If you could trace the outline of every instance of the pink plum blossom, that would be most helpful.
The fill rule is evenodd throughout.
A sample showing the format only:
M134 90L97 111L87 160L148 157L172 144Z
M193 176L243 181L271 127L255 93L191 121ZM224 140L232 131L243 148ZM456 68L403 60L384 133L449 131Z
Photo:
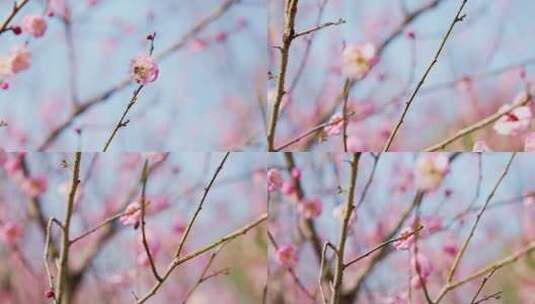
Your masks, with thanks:
M514 109L501 117L495 123L493 127L495 131L499 134L509 136L516 136L524 132L529 128L532 117L531 109L527 106L522 106ZM501 107L498 111L505 111L513 106L508 104Z
M19 224L13 221L8 221L0 226L0 240L5 243L5 244L10 246L14 245L18 242L22 235L22 229Z
M393 245L396 250L406 250L410 248L414 242L414 234L411 234L413 230L409 227L405 227L400 233L400 239L394 242Z
M30 52L26 46L20 46L14 49L13 50L9 58L9 64L10 70L12 74L15 74L28 69L30 66L30 59L31 55Z
M374 45L370 43L360 44L361 45L353 44L349 45L344 49L343 54L343 68L342 66L343 73L346 77L359 80L365 77L371 69L377 60L376 55L376 49Z
M124 225L132 225L135 227L137 227L141 218L141 212L140 205L138 201L136 201L129 204L126 209L122 216L118 219Z
M23 18L22 23L22 30L32 36L36 38L42 37L44 34L47 28L47 23L43 16L39 15L28 15Z
M299 168L295 167L293 168L292 168L291 172L291 176L296 179L299 179L301 176L301 170Z
M449 171L449 160L447 155L442 153L424 153L417 159L414 172L415 182L416 186L421 190L426 191L432 191L438 188L442 181L444 177Z
M286 267L290 268L294 267L297 261L296 250L294 246L292 245L282 245L277 249L276 256L277 260L280 265Z
M276 169L270 168L267 172L267 177L268 191L271 192L275 191L280 190L283 184L283 180L281 175L279 171Z
M142 85L145 85L149 83L154 82L157 78L159 74L159 69L156 63L152 57L144 54L140 54L133 59L131 63L131 69L132 79L136 82Z
M21 187L24 193L26 193L29 197L33 198L37 197L43 193L47 190L47 180L45 176L39 176L35 177L31 177L24 179L21 185Z
M339 135L341 134L344 122L343 115L342 113L336 113L331 117L329 121L329 125L324 128L324 131L326 135L331 136L335 135Z
M293 183L294 182L288 181L284 181L280 189L283 194L287 195L291 195L291 194L295 193L295 187Z
M298 206L298 210L299 212L304 218L309 219L315 218L321 215L322 209L322 204L320 200L318 199L307 199L300 202L299 202Z
M430 261L426 256L421 253L416 254L411 257L411 266L413 267L415 274L411 281L412 286L415 288L420 288L422 283L421 280L425 283L427 279L431 274L434 270L434 267Z

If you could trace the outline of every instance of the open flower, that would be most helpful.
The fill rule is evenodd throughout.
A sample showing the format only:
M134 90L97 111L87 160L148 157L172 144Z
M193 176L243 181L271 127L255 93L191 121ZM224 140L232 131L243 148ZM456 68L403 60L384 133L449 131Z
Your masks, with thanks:
M501 117L495 123L493 127L498 134L510 136L515 136L520 134L524 132L529 128L532 115L530 108L527 106L522 106L514 109L509 112ZM506 104L499 109L500 112L505 111L513 106Z
M425 153L417 159L414 172L415 182L416 186L421 190L426 191L432 191L436 189L441 183L444 177L449 171L449 160L446 154L440 153Z
M370 43L364 43L366 44L357 45L353 44L346 47L343 52L343 66L342 70L344 75L349 78L358 80L362 79L366 76L373 66L377 60L376 55L376 49L374 45Z
M298 207L298 211L304 218L309 219L315 218L321 215L322 209L322 204L320 200L318 199L307 199L309 200L304 200L299 203Z
M294 267L297 261L296 252L296 250L294 246L290 245L282 245L277 249L276 256L277 260L280 265L286 267L290 267L288 268Z
M36 38L42 37L44 34L47 28L47 24L45 19L40 15L28 15L23 18L22 23L22 30L32 36Z
M144 85L155 81L159 74L159 69L157 65L151 56L140 54L133 59L131 63L131 67L132 79L138 83Z

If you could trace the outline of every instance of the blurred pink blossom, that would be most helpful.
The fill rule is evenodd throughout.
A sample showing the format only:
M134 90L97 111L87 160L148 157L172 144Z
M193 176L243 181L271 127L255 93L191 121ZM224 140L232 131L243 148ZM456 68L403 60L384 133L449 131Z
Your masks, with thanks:
M342 66L343 73L346 77L359 80L365 77L371 69L377 60L376 55L376 49L374 45L370 43L363 44L351 44L346 47L343 52L343 68Z
M279 264L285 267L289 268L294 267L297 261L296 250L294 246L290 245L282 245L277 249L276 256L277 260Z
M29 197L33 198L37 197L43 193L47 190L47 180L45 176L38 176L34 177L29 177L24 179L21 185L21 187L24 193L26 193Z
M515 136L520 134L524 132L529 128L532 117L531 109L526 106L521 106L523 107L518 107L503 116L497 121L495 123L493 127L498 134L510 136ZM500 112L505 110L511 107L511 105L503 105L499 110Z
M9 58L9 64L10 70L12 74L15 74L28 69L30 66L30 59L31 55L29 49L24 45L14 48Z
M430 261L426 256L421 253L416 254L418 255L413 255L411 259L411 264L415 271L415 274L411 281L412 286L415 288L420 288L422 285L422 281L425 283L427 279L431 274L434 270L434 268Z
M298 210L299 212L304 218L309 219L315 218L321 215L322 211L322 204L320 200L318 199L307 199L300 202L299 202L298 206Z
M124 213L119 219L120 222L124 225L132 225L135 227L137 227L141 218L141 212L140 205L138 201L137 201L130 203L127 207Z
M30 15L24 16L23 20L22 21L22 30L32 36L36 38L42 37L44 34L47 28L47 23L44 17L43 16L34 14L35 15Z
M19 224L13 221L7 221L7 222L0 226L0 240L5 243L5 244L10 246L14 245L18 242L22 235L22 230Z
M410 248L414 242L414 234L411 234L413 228L409 227L405 227L400 233L400 239L394 242L393 245L396 250L406 250Z
M415 182L416 186L421 190L426 191L432 191L436 189L441 183L444 177L449 171L449 160L447 155L442 153L424 153L417 159L414 172Z
M289 181L284 181L280 189L282 193L286 195L290 195L294 193L295 193L295 188L293 182Z
M276 169L270 168L267 172L267 177L268 191L271 192L275 191L280 190L283 184L283 180L281 175L279 171Z

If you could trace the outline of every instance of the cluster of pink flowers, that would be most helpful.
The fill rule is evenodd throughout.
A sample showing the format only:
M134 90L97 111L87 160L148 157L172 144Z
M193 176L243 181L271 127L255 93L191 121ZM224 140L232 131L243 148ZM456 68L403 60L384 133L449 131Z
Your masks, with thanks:
M35 198L39 196L47 190L47 179L45 175L28 176L24 173L22 165L22 158L24 154L21 153L7 159L4 163L4 168L7 174L19 187L23 192L31 198Z
M417 159L414 171L415 184L420 190L427 191L432 191L438 188L446 174L449 172L449 159L447 155L442 153L424 153Z
M279 191L286 195L292 195L295 191L295 180L298 180L302 174L298 168L293 168L291 171L291 180L284 180L279 170L272 168L267 171L267 184L269 192Z
M30 63L31 55L28 49L24 44L13 49L8 56L0 57L0 88L6 90L9 86L7 80L14 75L26 70L30 67Z
M142 85L145 85L149 83L153 82L157 79L159 74L159 70L158 66L152 57L144 54L140 54L133 59L131 63L131 71L132 79L136 82Z
M277 249L276 256L277 260L280 265L286 267L290 268L294 267L297 262L296 250L294 246L292 245L282 245Z
M374 45L370 43L366 43L364 44L353 44L346 46L343 52L343 65L342 70L344 75L349 78L357 80L363 79L369 72L377 61L376 49Z
M40 38L44 35L47 28L47 23L44 17L40 15L28 15L23 18L22 23L22 30L26 33L36 38Z

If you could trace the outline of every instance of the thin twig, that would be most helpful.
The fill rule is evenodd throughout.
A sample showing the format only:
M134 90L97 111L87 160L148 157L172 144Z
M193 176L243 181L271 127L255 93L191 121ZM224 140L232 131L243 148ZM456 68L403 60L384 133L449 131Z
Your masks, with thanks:
M326 267L325 263L326 257L326 249L331 248L337 255L337 251L336 247L329 242L325 242L324 246L323 247L320 265L320 270L318 280L318 284L319 288L322 298L323 304L327 304L327 299L324 292L323 288L324 272L324 268ZM326 283L330 284L330 281Z
M176 267L221 245L228 242L232 241L240 236L244 235L250 230L254 228L262 223L267 220L267 214L264 214L256 220L240 229L239 229L232 233L225 236L217 241L214 242L189 254L182 257L175 257L169 265L167 269L162 276L162 281L156 282L154 286L142 297L138 299L136 303L139 304L145 303L146 301L156 294L156 293L160 288Z
M453 142L465 136L483 128L495 122L505 115L509 113L513 110L519 107L527 105L531 101L532 97L530 88L528 89L525 97L519 99L519 101L515 103L510 107L502 109L488 116L469 126L462 129L457 132L452 136L438 143L428 147L423 150L427 152L432 152L441 150Z
M480 293L488 281L493 275L496 271L496 269L494 269L488 273L483 279L470 303L473 304L477 302L477 299Z
M131 83L130 76L119 81L109 89L106 90L87 99L79 104L79 105L69 117L49 132L44 141L38 146L38 150L41 151L45 150L57 140L57 138L73 124L77 118L97 105L105 102L111 98L114 95L126 87ZM225 0L216 9L201 19L178 40L172 45L160 53L155 55L155 59L158 61L165 59L188 44L188 43L207 27L230 10L231 7L238 3L241 0Z
M286 0L285 5L285 20L284 31L282 39L282 45L280 48L280 53L279 72L277 78L276 95L271 112L270 120L267 135L267 139L268 151L274 151L275 143L275 135L280 107L285 91L285 85L286 75L290 50L291 45L295 36L295 20L297 13L298 0Z
M335 22L328 22L318 25L315 26L309 29L295 34L293 38L297 38L301 36L307 35L325 28L327 27L340 25L346 23L346 21L342 18Z
M355 189L359 162L361 153L354 153L350 165L350 178L348 184L347 196L343 212L344 212L342 224L340 228L338 241L336 265L333 286L333 291L330 302L332 304L336 304L340 303L342 292L342 286L344 267L344 258L345 246L347 239L349 228L349 222L355 207L354 202Z
M231 152L227 152L224 156L208 184L204 189L201 199L193 216L189 223L184 232L174 255L176 259L179 257L191 230L195 222L203 207L205 201L209 192L217 177L221 171Z
M498 188L509 171L511 165L517 153L512 153L503 171L498 180L494 186L480 210L474 222L468 235L455 258L453 263L448 273L447 280L445 280L449 283L451 282L459 264L468 246L468 245L472 238L479 223L484 212L485 212L488 205L494 196Z
M142 240L143 245L151 267L152 272L155 278L159 281L161 281L161 278L156 268L153 257L151 253L149 245L147 239L145 225L146 225L145 221L146 207L146 190L148 179L148 159L146 159L144 163L143 170L142 184L141 199L140 203L141 205L141 217L140 221Z
M68 197L63 223L63 231L61 239L61 243L59 263L58 262L59 267L57 281L57 288L55 294L57 297L57 303L62 304L64 299L68 282L67 279L68 274L69 246L70 248L69 237L70 225L73 212L76 192L78 186L80 182L79 176L81 157L81 152L76 152L74 156L73 174L72 175L71 186Z
M398 241L403 240L416 234L425 227L420 225L420 226L415 229L409 233L403 235L386 241L381 243L375 247L356 257L347 262L344 266L344 268L346 268L359 261L371 255L381 249L389 245Z
M103 150L103 152L106 152L113 139L116 135L120 128L126 127L130 121L125 119L131 109L135 104L141 91L144 87L144 84L140 84L134 91L129 101L118 122L114 128L112 132L105 143ZM152 56L154 49L154 41L156 37L156 33L152 33L154 34L149 35L150 45L149 56Z
M286 269L287 271L291 276L294 281L298 287L307 297L313 301L315 300L315 296L306 288L297 275L295 271L292 267L287 267ZM274 237L268 229L267 235L268 233L268 238L275 249L275 251L277 251L279 247Z
M429 74L434 66L438 61L439 57L443 50L447 41L455 26L459 22L463 21L466 15L461 15L464 8L468 1L469 0L463 0L449 28L441 42L439 47L433 59L430 63L419 82L414 91L407 102L403 110L400 118L393 129L384 147L384 151L389 151L392 144L396 135L400 128L408 111L421 87L422 87Z
M525 247L519 251L509 256L487 266L475 271L464 278L460 280L448 283L444 286L435 300L434 303L437 304L441 301L448 292L459 287L488 273L509 265L517 261L522 257L526 255L530 254L535 251L535 242L531 242Z
M282 145L274 149L274 153L282 150L292 145L313 134L329 126L335 125L343 121L344 120L343 116L342 118L336 119L335 120L320 124L314 127L293 139ZM356 114L352 111L346 114L348 119Z
M205 266L201 272L199 278L189 291L186 294L182 303L186 304L189 299L191 296L203 282L210 278L218 275L222 273L216 272L210 275L206 276L207 273L214 261L217 256L223 248L225 244L223 244L214 251L210 256ZM222 270L227 272L225 273L229 273L227 269Z
M9 26L9 24L16 15L29 1L30 0L22 0L19 2L14 2L13 7L9 15L4 20L0 26L0 34L1 34L11 29L7 26Z
M342 134L343 146L344 152L348 152L347 140L348 138L347 132L348 122L348 106L349 92L352 85L351 86L352 81L348 79L347 79L344 84L343 95L343 123Z

